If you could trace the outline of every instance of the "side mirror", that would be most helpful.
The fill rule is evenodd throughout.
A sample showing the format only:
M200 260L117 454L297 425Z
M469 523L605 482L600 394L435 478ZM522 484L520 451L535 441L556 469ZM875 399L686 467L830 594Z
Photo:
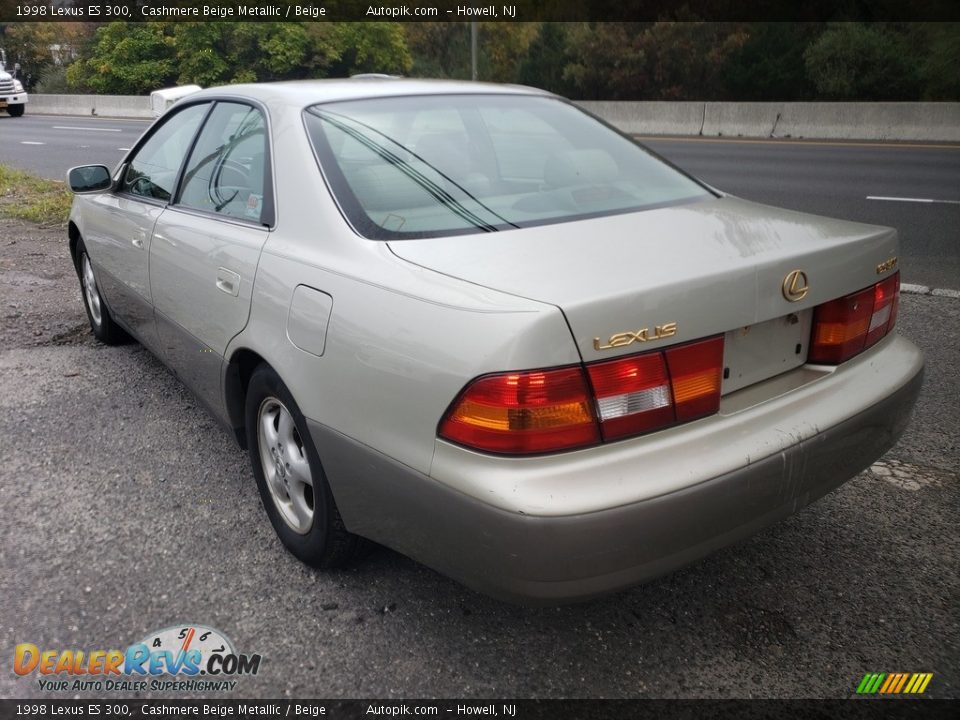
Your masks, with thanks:
M110 189L112 185L112 180L109 169L102 165L90 165L71 168L67 173L67 184L73 193L94 193Z

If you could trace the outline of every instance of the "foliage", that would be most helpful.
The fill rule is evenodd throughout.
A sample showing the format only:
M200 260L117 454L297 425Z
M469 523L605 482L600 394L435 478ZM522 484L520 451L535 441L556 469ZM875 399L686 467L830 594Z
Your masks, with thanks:
M37 93L52 94L67 94L69 90L66 74L66 68L60 65L47 65L40 73L39 78L35 85L34 89Z
M37 22L33 23L13 23L0 26L0 45L5 49L9 65L21 63L21 76L26 82L28 89L42 75L45 69L69 63L85 53L95 30L95 25L88 23L64 23Z
M342 77L361 72L404 73L411 63L401 27L394 23L198 23L178 23L174 31L181 83L195 83L205 86L233 83L321 77Z
M919 96L916 55L910 52L903 36L887 30L882 24L837 23L831 25L819 38L810 45L804 54L807 74L817 91L820 100L916 100Z
M74 62L67 70L67 79L72 89L81 91L88 90L98 93L128 95L144 94L156 89L174 84L176 77L176 47L170 24L154 22L136 23L115 22L103 25L97 30L91 56L87 59Z
M532 23L477 23L479 80L528 84L580 99L647 100L960 100L960 23L849 23L701 22L683 4L656 22ZM58 66L67 66L67 80L72 91L139 95L176 82L207 86L240 82L347 76L368 72L467 79L471 76L470 23L324 22L148 22L144 23L17 23L0 25L0 40L11 62L21 62L24 77L47 78L43 88L61 88Z
M571 95L574 84L564 76L564 68L573 61L569 40L569 29L566 23L547 22L542 24L536 36L531 43L520 67L518 81L524 84L535 86L562 95Z
M469 23L441 22L405 24L406 37L413 59L411 74L418 77L470 79L470 28Z
M406 39L413 57L411 74L420 77L471 79L471 48L470 23L458 22L437 22L433 23L404 23ZM540 29L540 23L527 23L477 22L478 46L478 80L493 82L519 82L521 67Z
M960 101L960 23L931 23L923 25L919 32L915 33L913 45L927 48L926 57L921 61L919 69L923 87L922 99L942 101L949 100Z
M630 23L590 23L577 25L570 33L570 49L573 60L566 65L564 76L572 84L579 98L620 100L637 99L669 100L708 99L717 95L726 58L744 44L748 35L740 23L680 22Z
M814 97L815 89L807 77L804 59L804 50L823 28L820 24L770 22L753 24L749 29L749 36L743 44L731 53L723 67L722 80L724 99L744 101L770 101L805 100Z
M647 57L637 40L651 23L577 23L569 30L570 54L573 60L564 67L563 78L570 83L577 98L595 100L640 99L643 95L643 88L650 86L646 77Z
M372 72L394 74L406 74L413 65L402 24L388 22L364 22L360 23L320 23L312 26L317 40L322 40L323 44L316 45L315 65L328 77L347 77L353 74ZM328 62L323 64L324 57Z

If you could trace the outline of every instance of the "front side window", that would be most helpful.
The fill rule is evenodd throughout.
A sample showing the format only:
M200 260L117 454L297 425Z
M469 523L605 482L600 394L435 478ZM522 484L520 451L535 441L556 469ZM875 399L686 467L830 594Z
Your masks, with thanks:
M209 108L209 103L189 106L166 120L139 149L129 163L120 184L120 191L134 195L167 202L171 199L177 175L192 140L205 114Z
M327 103L311 107L304 113L307 130L330 187L348 220L359 233L372 239L398 239L497 231L637 211L703 199L712 195L702 186L633 142L560 99L523 95L444 95L421 97L398 97Z
M264 196L266 147L266 127L262 111L242 103L220 102L215 106L203 128L186 166L178 203L183 206L239 219L261 222Z

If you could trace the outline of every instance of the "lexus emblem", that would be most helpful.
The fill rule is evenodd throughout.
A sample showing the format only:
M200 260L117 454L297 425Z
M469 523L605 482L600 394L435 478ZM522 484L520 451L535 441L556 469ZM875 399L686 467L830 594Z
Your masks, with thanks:
M804 298L807 294L809 289L807 275L801 270L794 270L787 274L782 285L782 292L785 299L790 302L796 302Z

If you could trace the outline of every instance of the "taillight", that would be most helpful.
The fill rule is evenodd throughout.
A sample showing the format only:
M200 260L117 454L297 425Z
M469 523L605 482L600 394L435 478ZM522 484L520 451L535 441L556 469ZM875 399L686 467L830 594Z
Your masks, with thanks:
M665 351L673 389L677 420L683 422L718 412L719 406L723 365L723 335L714 338L670 349Z
M674 423L675 417L670 382L662 352L655 352L589 365L588 371L595 394L598 413L604 439L609 440L647 431Z
M899 272L894 274L871 287L823 304L815 308L811 345L807 360L812 363L837 364L846 361L874 344L887 334L895 326L899 297Z
M598 412L604 439L609 440L662 428L677 422L683 422L714 413L719 407L723 352L723 336L677 347L588 365L587 369L596 396Z
M599 442L599 432L592 410L592 403L582 370L579 366L559 369L489 375L477 379L466 388L441 423L440 436L477 449L510 454L530 454L585 446Z
M715 413L719 407L723 354L723 336L667 349L591 364L581 367L482 376L467 386L440 423L439 436L479 450L509 454L529 454L583 447L608 441L659 429Z

